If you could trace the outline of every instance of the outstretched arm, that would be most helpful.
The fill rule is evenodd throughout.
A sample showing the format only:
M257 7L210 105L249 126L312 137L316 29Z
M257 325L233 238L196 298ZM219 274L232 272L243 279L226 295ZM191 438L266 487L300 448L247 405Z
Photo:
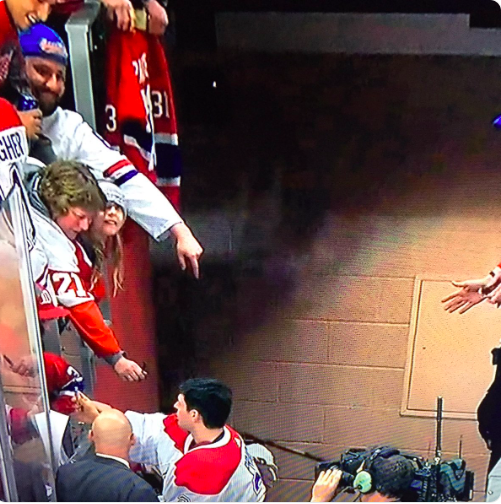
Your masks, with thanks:
M179 263L183 271L189 263L195 278L199 277L199 266L198 262L203 250L191 231L166 197L145 175L139 172L126 157L110 147L78 114L66 110L61 117L60 122L70 124L66 130L58 129L57 133L76 139L70 144L71 148L64 153L66 157L78 160L89 166L95 178L105 178L119 186L125 197L128 215L156 240L161 241L171 234L176 241L176 248ZM51 134L55 138L56 129Z
M125 357L112 330L106 324L102 316L100 309L94 301L88 301L68 308L71 320L82 338L91 348L95 352L97 356L102 357L111 365L118 376L125 381L139 381L146 378L146 372L135 362Z
M483 301L489 298L494 303L499 303L501 300L501 268L497 267L483 278L451 283L456 287L461 288L441 300L444 305L444 309L450 313L457 311L462 314Z

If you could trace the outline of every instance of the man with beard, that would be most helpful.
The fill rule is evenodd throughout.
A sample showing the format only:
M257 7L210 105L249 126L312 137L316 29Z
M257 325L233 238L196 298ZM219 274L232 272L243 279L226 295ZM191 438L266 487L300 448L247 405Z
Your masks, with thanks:
M56 159L78 161L88 166L96 178L105 178L119 186L124 193L128 214L158 242L170 234L176 239L176 248L178 260L183 270L189 265L196 279L199 275L199 266L198 262L203 250L191 231L165 197L146 176L139 172L125 156L110 147L83 119L78 113L62 109L59 104L65 90L66 67L68 60L66 48L58 34L43 24L36 24L20 36L21 45L26 61L27 74L33 94L38 100L43 114L42 134L50 140L53 153ZM43 158L44 162L51 161Z
M30 106L26 107L25 99L31 99L31 94L25 71L24 62L19 44L18 30L25 30L34 24L47 19L52 5L56 0L0 0L0 96L6 99L15 106L23 124L26 128L28 137L33 139L40 132L42 115L35 102L30 102Z

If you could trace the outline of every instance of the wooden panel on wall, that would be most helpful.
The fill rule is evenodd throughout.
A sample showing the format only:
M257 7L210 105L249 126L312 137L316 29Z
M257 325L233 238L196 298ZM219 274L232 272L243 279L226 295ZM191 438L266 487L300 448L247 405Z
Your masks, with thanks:
M411 323L409 334L409 341L402 409L402 414L422 416L434 416L437 396L444 397L444 415L455 418L475 419L477 406L493 378L493 367L491 363L491 349L499 344L499 338L495 330L499 320L499 314L493 306L485 302L461 315L457 313L450 314L444 310L441 300L455 290L448 281L427 279L417 277L416 282ZM493 329L486 331L486 326Z

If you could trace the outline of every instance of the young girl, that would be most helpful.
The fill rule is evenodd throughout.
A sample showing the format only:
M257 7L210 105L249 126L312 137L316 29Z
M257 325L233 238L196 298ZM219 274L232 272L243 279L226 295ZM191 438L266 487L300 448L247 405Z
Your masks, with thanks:
M111 273L113 285L111 295L116 296L119 290L123 289L124 268L123 263L123 245L120 232L127 217L124 194L118 186L106 180L101 180L97 183L106 197L107 202L105 210L99 214L98 218L94 220L88 232L84 238L83 244L93 264L93 269L91 281L93 288L93 293L99 301L105 294L104 283L102 279L105 262L107 258L112 269Z

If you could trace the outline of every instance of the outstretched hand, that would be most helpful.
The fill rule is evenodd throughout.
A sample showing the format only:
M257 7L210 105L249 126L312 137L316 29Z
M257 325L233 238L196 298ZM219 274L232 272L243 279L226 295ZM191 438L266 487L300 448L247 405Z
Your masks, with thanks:
M444 308L447 312L452 313L456 311L460 314L462 314L483 301L487 299L494 304L499 304L501 301L501 269L496 267L493 272L483 278L463 281L459 282L452 282L452 284L461 289L442 299L442 303L445 303Z
M37 363L35 355L28 355L24 356L19 359L11 364L11 370L16 373L22 376L31 378L37 375Z
M452 313L458 310L458 314L463 314L471 308L487 299L487 297L477 291L470 290L466 287L463 288L455 292L440 301L445 304L444 308L447 312Z
M145 379L148 373L143 369L134 361L122 356L115 364L113 367L117 375L125 381L140 381Z
M76 400L76 404L75 413L72 415L77 421L85 423L92 424L95 419L100 413L106 409L110 409L112 407L107 404L92 400L84 394L82 392L78 392Z
M170 231L176 240L176 251L179 263L182 270L186 270L188 263L190 266L194 277L198 279L199 277L199 259L203 253L203 249L190 230L184 223L178 223L173 226Z
M330 502L336 493L342 475L342 471L336 468L325 471L322 471L316 481L312 489L312 493L311 502Z

